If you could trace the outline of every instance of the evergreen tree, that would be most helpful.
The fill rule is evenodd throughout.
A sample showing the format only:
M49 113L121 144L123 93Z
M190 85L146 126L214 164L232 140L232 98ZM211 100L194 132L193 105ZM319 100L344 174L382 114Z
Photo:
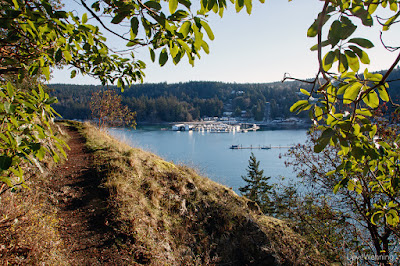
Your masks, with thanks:
M255 201L261 208L264 213L270 212L273 204L270 199L268 195L272 193L273 186L269 185L268 180L272 177L265 177L263 173L265 171L259 169L260 160L258 162L253 152L251 154L247 171L247 177L243 176L242 177L243 180L246 181L247 185L239 188L241 194L251 200Z

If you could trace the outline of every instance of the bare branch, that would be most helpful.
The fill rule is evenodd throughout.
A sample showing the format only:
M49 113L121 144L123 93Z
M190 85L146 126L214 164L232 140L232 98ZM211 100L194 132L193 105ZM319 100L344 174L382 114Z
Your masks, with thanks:
M389 46L385 44L382 37L383 33L381 30L380 35L380 40L382 45L383 45L385 49L391 52L398 51L396 50L400 49L400 47Z

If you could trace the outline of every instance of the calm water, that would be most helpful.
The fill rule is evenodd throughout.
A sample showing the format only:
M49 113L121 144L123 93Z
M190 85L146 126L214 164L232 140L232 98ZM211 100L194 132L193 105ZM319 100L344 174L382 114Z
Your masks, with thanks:
M243 133L225 133L187 132L161 131L159 128L133 130L129 129L110 129L110 134L130 145L136 147L153 152L168 161L172 161L175 163L182 163L198 170L200 174L208 177L213 180L233 188L237 193L239 187L246 185L241 176L247 174L246 170L251 152L255 154L256 158L260 161L260 168L264 170L264 175L271 176L271 183L279 182L281 176L290 179L296 177L291 168L286 168L284 164L285 157L280 158L280 154L287 152L288 148L275 148L268 150L257 149L249 150L245 149L241 150L232 150L228 148L234 144L240 144L244 147L251 146L267 145L278 146L288 146L300 143L304 143L306 139L306 130L284 130L262 131Z

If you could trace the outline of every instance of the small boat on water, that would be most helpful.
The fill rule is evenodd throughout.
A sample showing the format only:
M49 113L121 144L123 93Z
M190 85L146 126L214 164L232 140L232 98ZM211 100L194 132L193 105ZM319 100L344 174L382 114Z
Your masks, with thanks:
M231 145L230 149L239 149L240 148L239 145Z
M261 149L271 149L271 146L262 146Z
M252 146L252 145L249 147L244 147L241 145L232 145L228 148L231 149L262 149L267 150L271 149L271 146Z

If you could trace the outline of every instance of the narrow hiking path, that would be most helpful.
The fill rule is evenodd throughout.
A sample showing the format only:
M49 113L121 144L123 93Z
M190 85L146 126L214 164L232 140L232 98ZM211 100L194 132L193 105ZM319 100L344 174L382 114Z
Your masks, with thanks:
M52 178L50 188L53 192L53 201L59 209L58 216L60 220L60 226L59 230L65 246L69 259L68 263L72 265L122 265L127 264L126 257L119 253L114 240L115 239L113 230L107 226L107 221L106 217L107 213L107 192L99 187L101 178L95 170L93 164L93 156L85 147L85 140L74 127L63 127L64 131L69 134L70 138L68 142L70 149L67 153L69 158L65 163L57 166L53 169L51 174Z

